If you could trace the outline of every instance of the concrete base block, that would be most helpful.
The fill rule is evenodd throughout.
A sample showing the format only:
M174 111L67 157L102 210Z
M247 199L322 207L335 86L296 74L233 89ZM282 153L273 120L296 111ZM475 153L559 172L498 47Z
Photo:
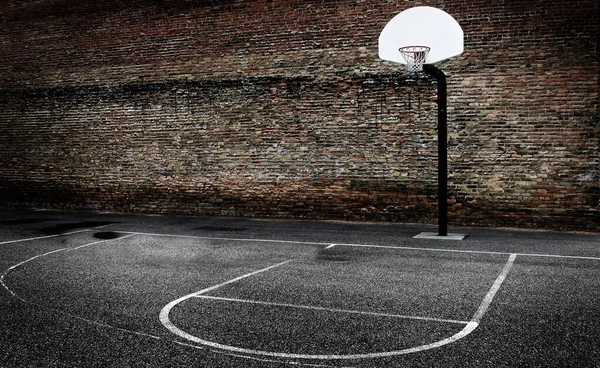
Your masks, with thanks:
M469 234L463 234L449 233L445 236L441 236L437 233L431 232L423 232L419 234L414 236L413 238L418 239L427 239L448 240L461 240L465 239L468 235Z

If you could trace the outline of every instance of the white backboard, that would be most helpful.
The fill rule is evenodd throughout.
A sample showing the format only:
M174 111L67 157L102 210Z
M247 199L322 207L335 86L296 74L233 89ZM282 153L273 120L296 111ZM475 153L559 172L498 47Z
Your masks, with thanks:
M380 35L378 55L381 59L406 65L405 60L397 49L407 46L427 46L431 48L427 56L424 64L431 64L460 55L464 49L464 33L457 21L450 15L442 10L431 7L421 6L408 9L398 14L387 23Z

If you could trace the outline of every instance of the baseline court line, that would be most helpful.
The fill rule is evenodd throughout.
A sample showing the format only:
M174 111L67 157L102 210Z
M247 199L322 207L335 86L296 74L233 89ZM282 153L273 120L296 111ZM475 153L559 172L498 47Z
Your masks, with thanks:
M230 241L251 242L276 243L289 244L312 245L318 245L328 247L334 245L339 246L373 248L407 250L454 253L473 254L481 254L509 256L513 254L520 256L559 258L570 259L593 260L600 261L600 257L584 256L562 255L535 253L501 252L493 251L485 251L458 249L447 249L403 246L389 246L369 244L338 243L310 242L272 239L248 238L205 237L201 236L157 233L133 232L129 231L113 230L120 233L150 236L157 236L209 240L219 240Z
M28 241L45 239L55 237L70 235L83 232L94 231L89 229L83 229L85 230L80 230L71 232L56 234L44 236L20 239L0 242L0 245L15 243Z
M250 238L235 238L213 237L209 237L190 235L173 234L161 233L156 233L134 232L128 231L114 230L114 231L122 233L139 235L152 236L159 236L181 238L197 239L208 240L223 240L230 241L253 242L271 242L287 244L294 244L317 245L323 245L328 246L332 243L314 242L297 241L289 240L274 240L270 239Z
M600 257L582 256L563 255L528 253L518 253L506 252L486 251L468 250L454 249L423 248L415 247L393 246L370 245L352 244L336 244L342 246L355 247L378 248L390 249L409 250L429 251L436 252L462 253L473 254L502 255L510 255L514 254L520 256L539 257L558 258L591 260L600 260Z
M460 324L466 325L470 321L466 321L447 319L426 317L403 315L385 313L351 310L304 305L268 302L252 300L231 298L202 295L195 295L196 298L242 303L272 306L323 311L329 312L355 314L380 317L384 317L404 319L422 320L429 321L449 323Z

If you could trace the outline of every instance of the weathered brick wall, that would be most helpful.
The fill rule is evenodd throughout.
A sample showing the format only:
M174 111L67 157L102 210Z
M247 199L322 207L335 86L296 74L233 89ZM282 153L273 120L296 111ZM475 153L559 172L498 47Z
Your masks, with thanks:
M599 7L596 0L576 1L557 0L509 2L475 0L401 1L283 1L202 0L126 1L4 1L0 11L0 205L192 214L425 222L436 223L436 83L424 75L415 76L377 58L377 38L385 23L398 12L416 5L431 5L450 12L465 29L465 54L439 65L449 80L449 163L450 219L453 224L540 227L600 230L600 153L598 117L598 39Z

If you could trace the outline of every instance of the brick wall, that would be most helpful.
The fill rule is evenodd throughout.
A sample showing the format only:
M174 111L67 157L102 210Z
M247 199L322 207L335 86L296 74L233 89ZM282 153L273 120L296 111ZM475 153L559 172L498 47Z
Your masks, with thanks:
M308 0L211 1L207 0L135 1L4 1L0 14L0 206L14 206L214 215L420 222L436 223L437 198L436 85L427 75L413 75L377 58L377 39L383 26L398 12L418 4L444 8L458 20L465 32L465 54L437 66L448 75L450 220L452 224L600 230L600 130L598 115L598 43L599 6L597 1L523 1L443 0L434 1Z

